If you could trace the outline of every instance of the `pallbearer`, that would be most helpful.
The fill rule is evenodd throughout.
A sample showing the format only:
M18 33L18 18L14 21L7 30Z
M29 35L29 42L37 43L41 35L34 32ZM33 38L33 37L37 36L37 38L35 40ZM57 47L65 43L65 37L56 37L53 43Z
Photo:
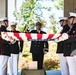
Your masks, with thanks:
M16 41L15 43L10 45L11 56L9 58L9 64L8 62L9 68L9 75L18 75L18 65L19 55L20 51L22 54L23 46L23 41ZM9 32L20 32L16 30L17 23L15 22L11 22L10 25L11 31Z
M69 24L70 22L71 27L68 33L70 37L69 38L69 39L65 41L64 48L65 48L64 51L64 56L66 56L68 65L69 67L69 75L76 75L76 63L75 59L76 49L76 36L75 38L76 32L75 33L76 27L76 13L70 12L70 17L68 18Z
M69 75L68 67L66 59L67 58L63 56L64 48L64 41L60 42L59 42L57 46L57 53L59 54L60 62L60 67L62 75ZM66 17L60 17L60 21L59 21L62 28L63 28L61 32L60 31L61 34L66 33L69 31L70 27L68 25L68 18Z
M0 75L7 75L7 73L6 69L8 61L10 54L10 44L11 44L9 40L8 41L4 40L0 37ZM6 18L1 19L2 23L1 21L0 34L2 31L7 32L8 23L8 19Z

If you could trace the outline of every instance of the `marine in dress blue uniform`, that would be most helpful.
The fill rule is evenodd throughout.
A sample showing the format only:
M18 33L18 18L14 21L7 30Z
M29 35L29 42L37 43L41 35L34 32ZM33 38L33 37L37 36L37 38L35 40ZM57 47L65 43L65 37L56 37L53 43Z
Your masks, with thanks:
M10 55L10 42L5 40L1 38L0 39L0 75L7 75L7 69L6 71L7 67L8 59ZM8 22L7 18L3 18L1 21L3 22L1 22L0 33L3 32L1 31L7 32Z
M18 75L18 65L19 55L20 51L22 54L23 46L23 41L16 41L15 43L10 45L11 55L9 58L8 64L9 68L9 75ZM17 23L16 22L12 22L10 25L11 31L9 32L20 32L16 30L16 27Z
M60 60L60 64L61 74L64 75L69 75L69 71L67 63L66 57L64 57L64 52L63 54L64 50L64 41L60 41L62 42L58 42L57 48L57 52L59 55ZM66 17L60 17L60 21L59 21L62 28L63 28L61 32L60 31L61 34L66 33L69 31L70 27L68 25L68 18Z
M70 15L69 19L68 17L70 25L72 26L68 33L70 37L69 38L69 39L65 41L65 46L66 50L63 52L65 52L64 55L66 56L68 65L69 67L69 74L72 75L76 75L76 55L75 57L76 50L75 52L76 46L76 38L73 36L75 36L76 24L76 13L71 12L69 13Z

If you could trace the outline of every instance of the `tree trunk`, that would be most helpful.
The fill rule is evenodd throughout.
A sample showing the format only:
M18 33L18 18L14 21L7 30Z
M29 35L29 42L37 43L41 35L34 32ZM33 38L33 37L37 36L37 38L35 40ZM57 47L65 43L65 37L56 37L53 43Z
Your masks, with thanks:
M19 25L20 25L21 15L17 10L17 0L14 0L14 7L16 16L18 21L17 20L18 24Z

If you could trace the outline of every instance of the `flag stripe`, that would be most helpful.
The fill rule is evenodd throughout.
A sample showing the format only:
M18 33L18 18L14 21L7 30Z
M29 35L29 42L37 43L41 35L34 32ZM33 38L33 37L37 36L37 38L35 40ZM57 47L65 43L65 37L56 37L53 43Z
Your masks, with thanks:
M14 33L14 37L15 36L20 40L22 41L22 39L19 35L19 33Z
M47 39L49 40L53 38L52 37L55 35L53 34L49 34Z
M42 34L37 34L37 40L42 40Z
M27 40L31 40L32 38L30 34L31 33L26 33L25 35L27 38Z

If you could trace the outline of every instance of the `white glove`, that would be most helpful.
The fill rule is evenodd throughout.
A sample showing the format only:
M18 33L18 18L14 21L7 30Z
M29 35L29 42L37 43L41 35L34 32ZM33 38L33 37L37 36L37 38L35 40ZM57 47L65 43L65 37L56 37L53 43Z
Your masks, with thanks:
M19 52L19 55L21 55L21 52Z
M10 42L12 44L13 44L17 41L16 40L9 36L4 32L1 34L2 39L3 39Z
M1 38L7 41L9 41L9 37L5 34L7 33L2 33L1 36Z
M47 51L45 47L43 50L45 55L46 54L48 53L48 49Z
M22 52L19 52L19 56L22 57Z
M63 33L62 36L62 41L67 40L69 36L68 35L67 33Z
M62 41L67 40L69 36L68 35L67 33L63 33L61 37L59 39L55 39L55 42L59 42Z
M59 39L57 39L53 40L57 43L59 42Z
M9 43L13 44L17 41L14 39L13 39L9 41L11 42Z

